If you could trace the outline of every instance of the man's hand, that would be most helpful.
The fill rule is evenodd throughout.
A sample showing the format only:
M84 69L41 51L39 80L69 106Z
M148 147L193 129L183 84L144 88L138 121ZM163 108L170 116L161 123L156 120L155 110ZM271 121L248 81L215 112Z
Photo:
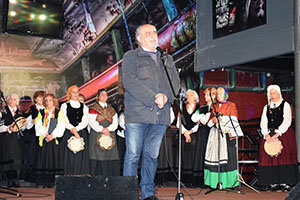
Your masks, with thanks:
M166 103L168 99L166 95L162 93L158 93L155 97L155 102L158 106L158 107L162 109Z

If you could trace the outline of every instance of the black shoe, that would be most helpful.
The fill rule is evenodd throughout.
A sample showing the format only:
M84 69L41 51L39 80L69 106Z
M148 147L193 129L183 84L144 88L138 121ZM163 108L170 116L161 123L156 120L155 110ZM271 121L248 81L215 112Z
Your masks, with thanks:
M144 199L145 200L160 200L154 195L152 196L150 196Z
M290 192L292 188L288 185L286 185L282 187L282 192Z
M276 184L277 185L271 185L270 190L273 191L280 191L281 190L281 186Z

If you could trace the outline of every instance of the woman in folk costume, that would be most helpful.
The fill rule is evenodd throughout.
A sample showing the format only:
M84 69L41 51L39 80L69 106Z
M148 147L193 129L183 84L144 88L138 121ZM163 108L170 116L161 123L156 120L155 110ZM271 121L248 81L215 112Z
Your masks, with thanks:
M237 168L236 147L235 149L236 140L232 137L234 133L227 131L226 130L223 125L228 122L228 118L229 116L235 120L237 120L238 113L235 104L229 101L228 100L229 95L227 90L221 87L217 88L217 97L218 103L212 106L212 114L208 123L208 127L212 127L209 134L206 151L205 157L204 168L204 184L209 186L212 188L216 188L218 183L218 163L220 163L220 181L222 184L222 188L230 188L238 186L240 182L236 182L238 170ZM223 135L221 135L218 124L216 113L220 114L218 118L221 125L221 128ZM220 148L220 158L218 155L218 148ZM218 140L220 141L218 145Z
M58 104L57 100L54 94L50 93L45 95L44 100L44 104L45 108L40 110L35 120L35 130L36 134L39 138L39 142L37 170L37 185L44 185L44 187L53 187L54 185L55 175L63 175L63 158L62 139L65 129L65 120L62 112L57 108Z
M21 132L18 132L16 128L17 127L13 128L14 120L22 116L21 112L18 108L19 101L18 94L12 93L7 96L7 101L8 105L4 107L5 111L1 113L2 115L2 119L4 123L1 127L0 140L0 162L3 163L1 167L4 174L7 179L7 185L10 186L19 187L19 183L18 181L20 174L22 159L22 150L20 145L20 141L22 136ZM25 126L21 129L21 130L25 130Z
M107 104L108 95L106 89L101 89L97 91L96 102L90 109L89 112L89 126L91 127L90 136L89 154L90 158L91 168L91 175L96 176L100 175L103 176L120 176L120 164L118 152L117 145L111 146L110 144L109 148L100 148L101 144L99 141L99 137L107 138L107 136L111 136L112 140L116 141L116 136L115 131L118 126L118 116L116 112L111 105Z
M195 176L199 176L204 177L204 164L207 142L210 130L210 127L207 126L208 121L210 117L212 108L211 109L212 104L212 100L215 104L216 102L216 97L217 91L215 88L211 87L204 90L206 104L200 107L192 116L192 121L198 123L199 125L199 129L197 134L196 135L196 139L197 143L195 151L194 175Z
M36 137L35 127L35 123L34 122L38 114L41 109L44 109L43 100L44 100L45 92L43 91L36 91L33 96L34 103L25 114L27 118L28 122L26 126L28 137L28 149L29 147L27 158L27 163L29 168L28 173L25 179L29 179L29 181L33 181L34 177L34 171L37 167L37 160L38 152L37 154L38 144L38 137Z
M290 191L292 186L299 182L299 174L297 156L297 149L295 136L295 132L291 126L292 118L291 108L288 102L283 99L281 93L279 85L270 85L267 89L268 104L264 106L260 124L263 137L260 144L258 179L258 184L266 186L270 186L271 191L277 190ZM280 141L283 147L278 155L274 156L268 155L264 149L265 143L272 143L278 140Z
M195 160L195 154L196 140L195 140L199 125L198 126L197 122L193 122L191 118L192 116L199 108L200 107L198 103L199 101L199 97L197 93L193 90L189 89L186 93L187 103L182 105L182 113L181 113L184 118L184 121L181 117L181 121L182 134L184 134L184 137L182 143L182 168L184 173L192 175L193 171L193 168ZM178 118L177 122L177 126L179 129L179 120L180 118Z
M82 103L79 102L78 98L79 94L79 90L77 86L73 85L74 86L69 87L67 93L67 101L61 105L61 110L64 114L66 121L66 129L64 135L64 171L65 175L78 175L89 174L89 167L88 144L88 133L87 129L88 123L88 107ZM75 139L79 139L84 142L84 148L77 152L71 147L69 148L70 141L74 141Z

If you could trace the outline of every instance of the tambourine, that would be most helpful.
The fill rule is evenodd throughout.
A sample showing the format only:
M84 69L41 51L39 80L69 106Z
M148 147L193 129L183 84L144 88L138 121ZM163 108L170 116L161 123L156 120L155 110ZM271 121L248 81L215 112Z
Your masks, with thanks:
M67 144L68 148L75 154L78 152L82 151L84 148L85 144L84 139L80 137L81 138L77 138L74 136L72 136L68 139Z
M277 140L270 142L271 143L265 142L264 147L265 152L272 157L274 156L276 157L280 154L283 147L283 146L280 140L277 139Z
M97 138L97 142L99 146L102 150L108 150L112 149L112 148L115 144L115 137L111 135L106 135L102 133L101 132Z
M15 121L15 122L12 123L11 126L13 130L12 132L17 132L21 130L26 124L27 122L26 118L22 117L18 117Z

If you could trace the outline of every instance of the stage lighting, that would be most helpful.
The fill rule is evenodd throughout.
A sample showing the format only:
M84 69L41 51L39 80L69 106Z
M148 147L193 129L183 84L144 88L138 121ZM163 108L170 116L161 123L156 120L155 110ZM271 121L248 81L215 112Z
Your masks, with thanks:
M9 3L13 4L17 4L18 3L17 0L9 0Z
M17 13L15 11L11 11L10 14L10 16L14 17L14 15L15 17Z
M46 20L47 16L43 14L42 13L39 17L40 20L42 21Z

